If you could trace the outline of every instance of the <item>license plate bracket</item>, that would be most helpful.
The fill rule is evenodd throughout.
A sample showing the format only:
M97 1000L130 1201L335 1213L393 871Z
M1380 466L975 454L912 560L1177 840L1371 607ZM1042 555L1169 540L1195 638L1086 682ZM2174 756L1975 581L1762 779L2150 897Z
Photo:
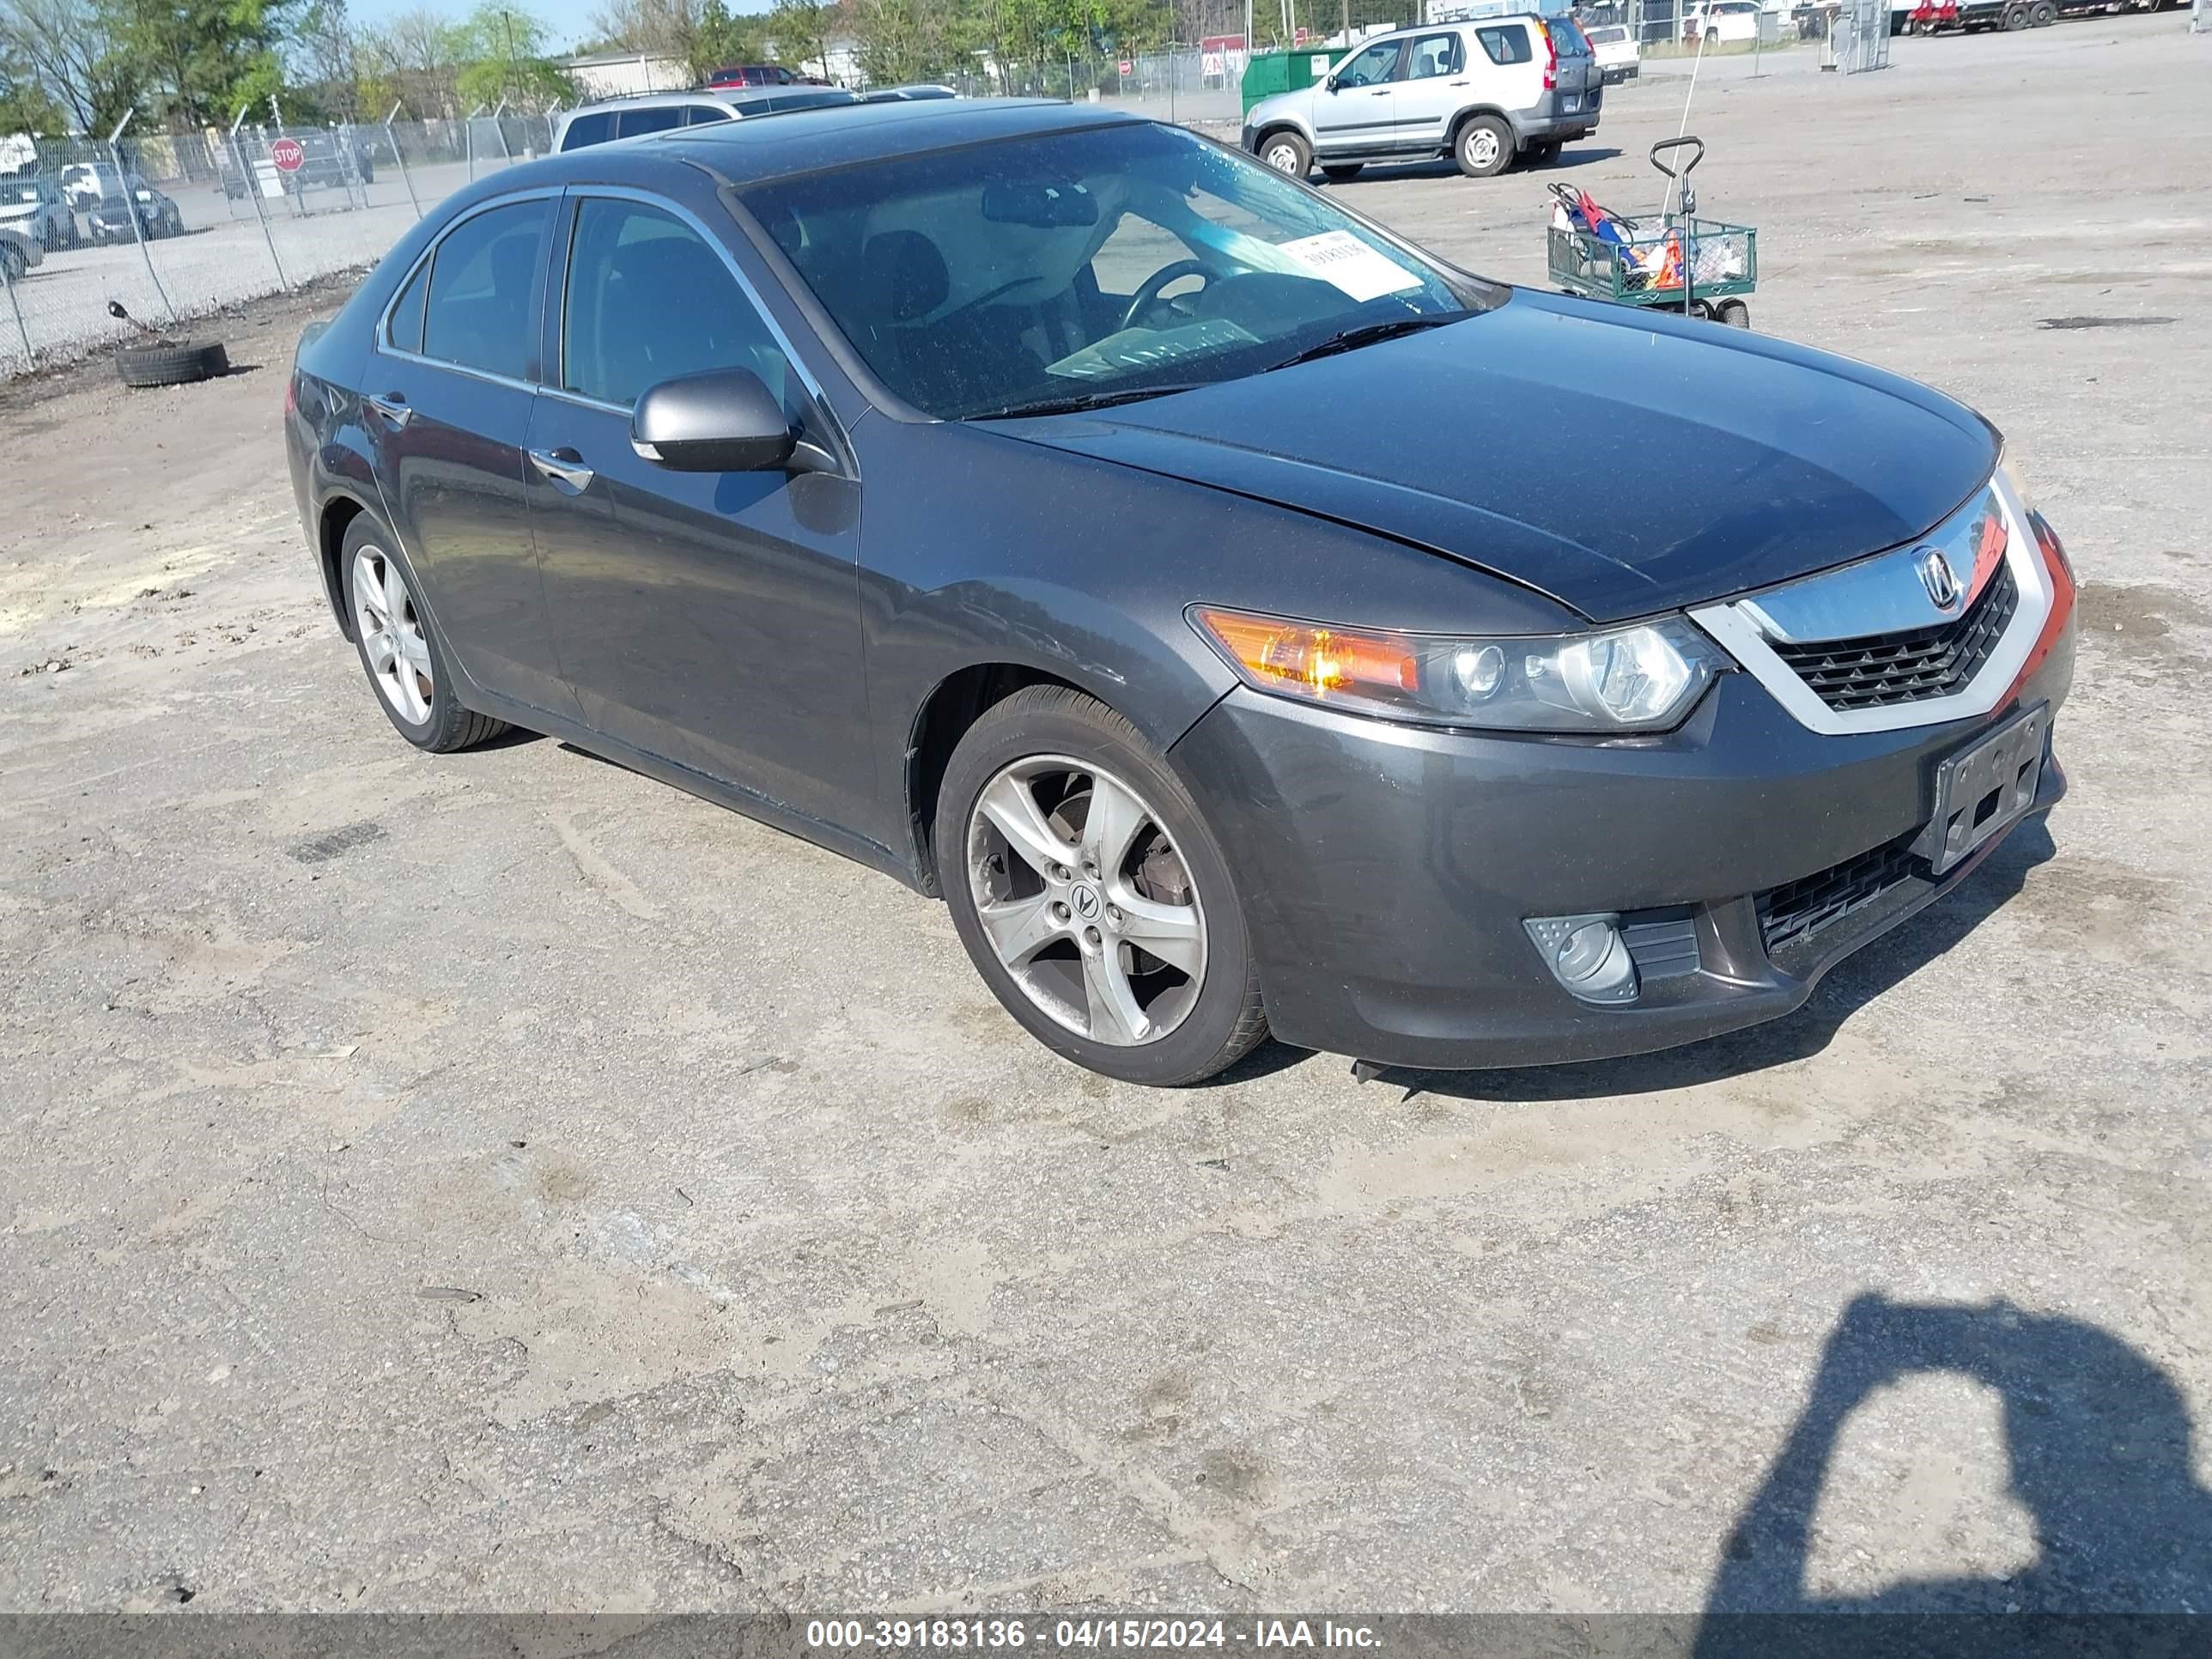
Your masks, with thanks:
M2013 824L2032 807L2039 788L2041 769L2047 749L2051 715L2048 704L2035 704L1938 763L1934 775L1934 812L1913 848L1939 878Z

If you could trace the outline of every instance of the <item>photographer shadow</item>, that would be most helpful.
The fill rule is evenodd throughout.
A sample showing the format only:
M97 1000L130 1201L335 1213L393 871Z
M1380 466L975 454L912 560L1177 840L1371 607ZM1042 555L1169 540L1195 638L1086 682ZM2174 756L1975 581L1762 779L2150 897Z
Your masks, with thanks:
M2081 1320L2026 1313L2002 1302L1983 1307L1906 1305L1868 1294L1850 1303L1827 1342L1805 1407L1763 1482L1734 1526L1709 1593L1696 1650L1698 1659L1734 1659L1752 1654L1874 1652L1862 1614L1947 1615L1893 1620L1884 1626L1882 1651L1966 1652L2043 1650L2017 1614L2121 1615L2103 1634L2144 1617L2212 1610L2212 1497L2194 1474L2191 1421L2179 1389L2159 1365L2106 1331ZM1905 1579L1869 1596L1814 1596L1808 1582L1813 1521L1839 1434L1850 1413L1884 1388L1919 1372L1961 1374L1996 1391L2001 1398L2011 1493L2032 1515L2037 1560L2013 1577Z

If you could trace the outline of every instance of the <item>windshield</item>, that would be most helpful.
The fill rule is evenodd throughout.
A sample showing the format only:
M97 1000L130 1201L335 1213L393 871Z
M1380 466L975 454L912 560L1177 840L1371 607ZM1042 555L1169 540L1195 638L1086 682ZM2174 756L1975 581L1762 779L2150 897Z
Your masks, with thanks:
M894 159L750 187L740 198L783 251L856 351L899 397L933 416L970 418L1243 378L1370 325L1445 321L1496 302L1497 289L1431 264L1264 167L1176 128L1130 123Z

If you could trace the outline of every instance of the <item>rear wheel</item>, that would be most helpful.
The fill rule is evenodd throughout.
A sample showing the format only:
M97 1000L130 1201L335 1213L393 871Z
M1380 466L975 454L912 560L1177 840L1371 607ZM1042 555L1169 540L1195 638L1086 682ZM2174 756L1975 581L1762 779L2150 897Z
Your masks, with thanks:
M1331 182L1346 182L1357 178L1364 169L1364 163L1346 163L1333 165L1325 165L1322 169L1324 177Z
M1455 159L1462 173L1470 177L1486 178L1504 173L1511 166L1515 154L1515 141L1511 129L1500 117L1479 116L1468 120L1456 134L1454 148Z
M506 722L467 709L457 701L431 619L416 592L412 574L392 550L394 540L364 514L356 517L348 531L339 562L359 655L380 702L394 726L411 744L431 752L452 752L479 744L505 730Z
M1715 310L1716 318L1719 322L1730 326L1745 329L1750 328L1748 307L1741 299L1729 298L1720 301Z
M1557 160L1563 148L1561 141L1547 141L1531 147L1527 153L1528 161L1533 165L1547 165Z
M1200 1082L1233 1063L1267 1034L1245 921L1224 854L1179 779L1136 729L1105 705L1063 686L1036 686L994 704L963 738L948 763L933 830L939 878L957 932L978 971L1008 1012L1042 1043L1089 1069L1127 1081L1163 1087Z
M1260 159L1267 165L1291 177L1304 179L1311 169L1311 153L1310 148L1297 133L1285 131L1270 134L1261 140L1259 149Z
M2057 9L2053 0L2033 0L2029 8L2029 20L2031 27L2040 27L2048 26L2057 21Z
M28 269L27 257L22 251L5 242L0 242L0 270L10 283L22 280Z
M2030 21L2029 7L2023 3L2015 3L2007 7L2002 14L2001 26L2006 32L2014 32L2028 27Z

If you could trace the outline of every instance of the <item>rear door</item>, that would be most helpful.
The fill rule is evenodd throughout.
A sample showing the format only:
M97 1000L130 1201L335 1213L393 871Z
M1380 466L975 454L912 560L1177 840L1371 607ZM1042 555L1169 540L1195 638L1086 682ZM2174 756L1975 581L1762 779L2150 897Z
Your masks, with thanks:
M1316 159L1326 161L1332 154L1368 153L1389 148L1395 139L1396 77L1403 46L1402 37L1371 45L1350 57L1329 80L1316 89L1313 118Z
M1468 103L1472 82L1468 62L1468 42L1463 30L1453 27L1413 37L1409 44L1395 100L1397 137L1402 148L1425 151L1443 148L1450 120Z
M1592 114L1600 107L1603 82L1594 52L1579 26L1568 17L1540 21L1538 26L1548 37L1555 59L1553 67L1559 115Z
M447 650L469 678L488 690L532 706L573 714L574 707L552 654L524 496L524 448L534 395L546 238L558 195L543 191L499 198L458 220L416 266L379 326L363 382L378 485L393 530L416 574Z

